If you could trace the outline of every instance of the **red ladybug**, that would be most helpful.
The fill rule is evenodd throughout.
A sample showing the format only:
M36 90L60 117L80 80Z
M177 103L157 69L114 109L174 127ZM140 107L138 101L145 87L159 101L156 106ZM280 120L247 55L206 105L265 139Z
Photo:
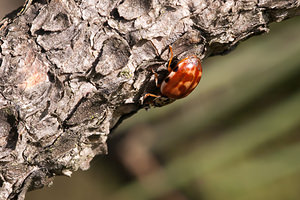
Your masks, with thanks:
M196 55L189 56L185 58L178 62L174 68L170 67L173 57L173 53L172 48L173 47L169 46L171 54L170 60L168 64L168 71L169 73L167 77L165 78L160 86L157 83L157 75L155 72L156 83L157 87L161 87L160 88L161 95L156 95L148 93L144 97L144 99L150 96L158 98L165 97L174 101L174 100L179 99L185 97L191 93L198 84L201 78L202 74L202 69L200 60Z

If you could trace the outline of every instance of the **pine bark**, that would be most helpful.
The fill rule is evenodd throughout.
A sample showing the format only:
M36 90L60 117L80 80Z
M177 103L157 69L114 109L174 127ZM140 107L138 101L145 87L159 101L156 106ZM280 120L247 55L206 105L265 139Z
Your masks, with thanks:
M165 74L169 53L168 45L172 45L175 56L180 59L192 54L198 55L202 60L210 56L228 53L242 40L268 31L268 25L300 14L300 0L245 0L237 1L209 0L205 1L191 0L151 0L147 1L139 0L35 0L23 14L11 13L0 23L0 187L0 199L24 199L27 191L40 188L51 183L53 176L64 175L70 176L72 172L79 169L86 170L95 155L107 153L106 141L108 135L122 120L148 105L141 101L147 92L158 93L159 91L155 86L152 69L158 71L161 79Z

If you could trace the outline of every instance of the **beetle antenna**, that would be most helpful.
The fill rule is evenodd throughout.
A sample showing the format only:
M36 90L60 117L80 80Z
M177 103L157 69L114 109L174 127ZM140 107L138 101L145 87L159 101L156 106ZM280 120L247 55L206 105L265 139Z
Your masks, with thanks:
M171 72L172 70L170 66L173 58L173 53L171 45L169 45L169 48L171 55L168 65L168 72Z

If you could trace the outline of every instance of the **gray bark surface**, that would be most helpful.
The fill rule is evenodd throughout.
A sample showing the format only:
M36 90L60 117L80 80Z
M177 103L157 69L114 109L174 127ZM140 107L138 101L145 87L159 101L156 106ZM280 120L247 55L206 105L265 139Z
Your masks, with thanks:
M0 192L0 199L24 199L26 191L40 188L51 183L53 177L57 175L71 175L72 171L80 169L85 170L89 168L89 164L95 155L107 153L106 140L109 133L122 120L148 105L140 101L147 92L158 93L151 69L158 71L161 79L165 74L169 53L168 45L172 45L174 54L180 59L192 54L198 55L202 60L209 56L230 52L239 42L248 38L268 31L268 25L300 14L300 0L247 0L235 1L209 0L205 1L191 0L152 0L148 1L136 0L55 0L47 1L39 0L33 2L23 14L13 13L2 21L0 25Z

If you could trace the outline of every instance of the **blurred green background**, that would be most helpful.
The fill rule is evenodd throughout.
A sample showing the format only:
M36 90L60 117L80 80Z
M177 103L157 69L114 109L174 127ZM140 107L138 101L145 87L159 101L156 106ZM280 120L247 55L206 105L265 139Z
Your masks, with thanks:
M84 172L80 171L73 174L72 178L62 177L56 177L53 186L28 193L25 200L81 200L86 199L135 200L153 199L164 200L263 200L267 199L278 200L300 200L300 34L300 18L296 17L280 23L272 24L270 33L252 38L242 43L232 52L225 56L219 56L206 59L203 63L203 77L198 87L191 95L168 106L147 111L141 111L123 123L114 131L109 140L109 155L96 157L92 162L89 170ZM0 1L1 17L11 9L18 7L13 1ZM19 6L23 1L15 1Z

